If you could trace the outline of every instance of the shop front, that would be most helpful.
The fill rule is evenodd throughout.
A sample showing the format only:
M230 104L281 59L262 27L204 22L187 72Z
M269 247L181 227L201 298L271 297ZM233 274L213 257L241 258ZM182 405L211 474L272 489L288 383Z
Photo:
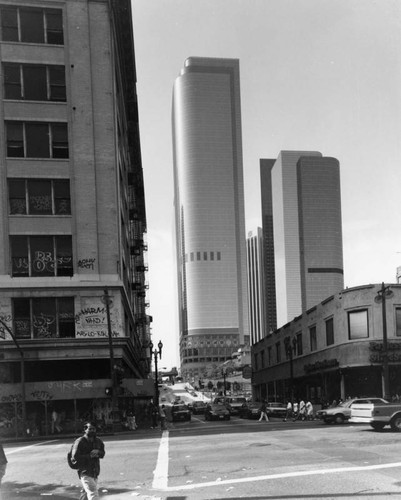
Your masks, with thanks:
M0 389L0 436L31 436L72 433L81 433L84 423L89 420L96 422L101 432L112 428L112 400L110 396L110 379L99 379L97 380L83 380L31 382L25 384L26 425L24 430L22 419L22 409L23 401L21 384L1 384ZM118 405L122 419L128 412L139 413L148 403L153 396L153 379L124 379L118 398Z

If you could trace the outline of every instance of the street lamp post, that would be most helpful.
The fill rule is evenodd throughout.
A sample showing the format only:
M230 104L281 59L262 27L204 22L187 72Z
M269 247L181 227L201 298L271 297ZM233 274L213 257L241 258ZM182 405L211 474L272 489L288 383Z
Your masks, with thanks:
M155 369L155 402L154 402L157 406L158 408L159 402L159 398L158 377L158 367L157 362L158 358L161 359L162 355L162 349L163 345L161 341L159 341L158 345L158 349L153 350L154 345L151 341L149 345L151 355L152 357L152 353L154 357Z
M289 359L290 363L290 392L291 404L293 404L294 398L294 383L293 362L293 355L296 351L296 339L294 338L293 337L292 342L288 336L284 341L286 354Z
M381 303L382 307L382 314L383 336L382 364L383 368L383 385L384 399L390 399L389 378L388 349L387 334L386 306L386 298L390 298L393 294L389 286L385 286L383 281L381 288L377 293L375 300L376 303Z
M22 419L23 435L26 431L26 405L25 382L25 362L24 353L20 345L12 331L5 323L4 321L0 319L0 323L5 330L9 333L20 355L20 367L21 389L21 399ZM16 432L18 433L17 426L16 428ZM16 427L17 423L16 421Z

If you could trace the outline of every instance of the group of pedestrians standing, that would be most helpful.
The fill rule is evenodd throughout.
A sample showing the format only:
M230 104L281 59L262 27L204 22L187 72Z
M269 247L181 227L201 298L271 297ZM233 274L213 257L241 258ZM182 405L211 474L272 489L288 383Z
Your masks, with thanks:
M296 401L292 402L288 401L286 409L286 415L283 421L287 421L288 419L292 419L293 421L300 420L314 420L314 409L312 404L309 399L305 404L305 400L300 400L299 403Z

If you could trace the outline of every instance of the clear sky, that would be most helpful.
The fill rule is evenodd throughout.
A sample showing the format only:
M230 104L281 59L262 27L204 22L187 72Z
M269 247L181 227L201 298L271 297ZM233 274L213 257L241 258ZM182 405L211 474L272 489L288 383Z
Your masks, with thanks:
M174 246L173 175L171 117L172 86L188 56L239 58L240 65L246 232L261 225L259 158L276 158L281 150L316 150L340 160L345 281L347 287L383 282L394 283L397 269L401 261L401 0L132 0L135 50L137 70L140 131L148 226L149 314L153 317L152 334L154 343L162 340L164 347L160 367L178 366L178 330Z

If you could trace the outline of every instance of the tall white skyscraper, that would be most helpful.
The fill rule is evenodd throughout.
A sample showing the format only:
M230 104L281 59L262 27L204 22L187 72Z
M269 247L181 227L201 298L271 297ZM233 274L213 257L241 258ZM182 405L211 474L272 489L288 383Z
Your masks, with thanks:
M176 230L180 331L180 353L182 376L188 380L205 376L205 370L212 366L222 364L242 344L249 342L247 299L246 260L240 96L239 61L234 59L191 58L187 59L179 77L175 81L173 97L173 133Z
M324 157L318 152L294 151L282 151L273 165L266 163L266 168L270 168L271 182L270 190L262 191L262 198L266 197L271 202L273 221L274 257L277 310L277 326L281 326L311 307L344 288L340 182L339 163L335 158Z
M263 254L263 234L262 230L259 226L256 230L248 233L247 244L247 260L248 282L249 323L250 327L250 336L251 344L254 344L263 338L265 334L265 324L264 277Z

